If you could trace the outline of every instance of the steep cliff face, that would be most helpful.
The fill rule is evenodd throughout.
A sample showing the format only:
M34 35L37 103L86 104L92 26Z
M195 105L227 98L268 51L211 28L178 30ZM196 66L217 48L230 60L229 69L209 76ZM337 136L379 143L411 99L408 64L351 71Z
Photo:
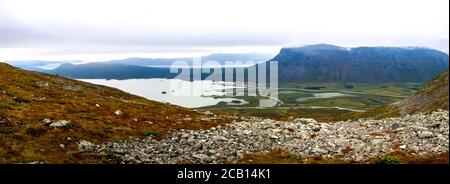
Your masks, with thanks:
M295 48L283 48L277 56L271 60L279 62L279 80L285 81L324 82L358 82L362 83L383 82L425 82L429 81L444 71L448 69L449 63L447 54L436 50L421 48L374 47L343 48L331 45L321 44Z

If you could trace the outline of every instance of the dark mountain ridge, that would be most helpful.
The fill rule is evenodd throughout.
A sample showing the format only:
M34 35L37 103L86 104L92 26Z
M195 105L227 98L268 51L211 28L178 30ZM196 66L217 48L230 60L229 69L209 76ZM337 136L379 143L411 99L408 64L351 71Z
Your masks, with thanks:
M78 65L70 64L63 64L59 67L55 69L47 71L47 73L56 74L71 78L86 79L125 79L148 78L172 78L176 76L176 73L171 73L169 68L157 68L138 66L121 64L117 63L89 63L87 64L82 64Z
M278 61L278 66L279 70L278 75L280 82L317 82L373 83L382 82L427 82L449 68L448 54L443 52L427 48L409 47L365 47L347 48L326 44L318 44L301 47L287 48L281 49L278 55L268 61ZM43 70L39 69L38 71L60 75L72 78L97 79L122 79L145 78L172 78L177 75L169 71L170 64L174 61L187 61L190 65L193 58L164 59L128 58L130 59L74 65L66 64L52 70ZM212 60L217 61L222 64L226 61L234 61L239 60L244 62L248 60L257 61L268 57L260 54L213 54L202 58L203 62ZM27 69L25 65L19 67ZM202 74L203 77L208 74Z
M291 48L285 48L281 49L280 53L270 61L279 61L279 80L284 81L325 82L355 82L362 83L385 82L426 82L432 79L447 69L449 64L448 59L448 54L435 50L425 48L407 47L368 47L346 48L330 45L320 44L310 46Z

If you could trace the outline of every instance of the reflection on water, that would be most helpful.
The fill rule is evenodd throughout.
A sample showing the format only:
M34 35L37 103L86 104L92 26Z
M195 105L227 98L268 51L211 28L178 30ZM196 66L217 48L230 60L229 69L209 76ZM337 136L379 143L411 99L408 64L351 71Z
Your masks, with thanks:
M79 80L95 84L98 84L113 87L132 94L144 97L148 99L157 101L164 102L189 108L195 108L209 106L218 104L220 102L225 102L229 105L241 105L249 103L243 100L232 98L215 98L211 96L221 96L225 95L224 89L229 89L236 88L233 83L205 81L193 81L195 82L184 81L177 79L139 79L117 80L95 79L79 79Z
M327 92L323 93L315 93L311 95L313 96L309 97L304 97L295 99L296 102L302 102L310 99L314 99L329 98L341 97L348 96L352 96L350 95L341 93L333 92Z

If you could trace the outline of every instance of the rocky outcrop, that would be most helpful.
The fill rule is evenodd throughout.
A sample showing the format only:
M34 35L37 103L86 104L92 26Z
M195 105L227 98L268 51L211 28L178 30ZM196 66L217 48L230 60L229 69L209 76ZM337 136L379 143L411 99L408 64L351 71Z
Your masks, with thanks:
M287 150L303 158L311 158L316 156L329 157L336 157L346 160L359 161L392 152L398 150L421 155L448 152L449 147L449 112L440 110L429 114L421 114L409 115L398 118L390 118L378 120L363 119L355 121L337 122L332 124L317 122L312 119L297 119L292 122L286 122L253 118L243 121L199 131L185 130L174 132L164 139L158 140L151 137L137 141L129 141L111 142L95 146L94 152L100 154L109 153L113 155L124 163L181 163L187 161L198 163L213 163L232 162L249 153L277 150Z

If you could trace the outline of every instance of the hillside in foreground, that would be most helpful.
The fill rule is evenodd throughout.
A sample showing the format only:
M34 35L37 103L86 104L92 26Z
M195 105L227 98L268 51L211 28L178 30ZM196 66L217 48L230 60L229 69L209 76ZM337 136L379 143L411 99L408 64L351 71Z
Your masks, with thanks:
M449 110L449 72L448 70L427 84L418 91L408 98L397 103L391 104L399 109L399 113L402 115L409 114L413 114L419 112L430 112L434 111L438 109L444 109Z
M222 126L217 126L207 130L197 131L184 131L174 132L164 139L156 140L151 137L141 140L134 140L115 142L108 142L98 145L90 144L82 150L88 153L97 154L107 154L123 163L212 163L294 163L298 164L321 163L365 163L374 164L423 163L448 163L448 150L449 142L448 138L449 126L448 102L443 103L443 100L448 100L448 71L429 83L410 97L400 102L402 105L395 105L397 109L396 113L391 112L384 108L385 111L373 111L364 115L368 116L379 115L378 119L366 118L328 123L306 118L299 118L289 121L280 121L258 118L247 118ZM418 106L415 110L409 112L410 106ZM405 115L401 113L407 113L413 115Z
M362 113L355 113L345 117L339 117L347 121L325 122L318 122L314 119L300 118L288 121L278 121L270 119L252 118L222 126L214 127L208 130L172 132L167 139L157 140L151 138L117 142L109 142L98 145L90 145L84 149L87 153L102 154L108 153L122 163L183 163L187 161L194 163L354 163L381 163L385 164L406 163L448 163L449 129L448 100L448 72L441 74L407 99Z
M96 155L81 155L78 151L78 143L83 140L100 143L100 142L142 138L149 136L163 137L169 131L183 129L203 129L229 122L228 118L194 111L176 106L160 103L126 93L113 88L73 80L53 75L27 71L12 67L0 62L0 163L23 163L37 161L48 163L55 163L102 162L103 158Z

